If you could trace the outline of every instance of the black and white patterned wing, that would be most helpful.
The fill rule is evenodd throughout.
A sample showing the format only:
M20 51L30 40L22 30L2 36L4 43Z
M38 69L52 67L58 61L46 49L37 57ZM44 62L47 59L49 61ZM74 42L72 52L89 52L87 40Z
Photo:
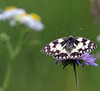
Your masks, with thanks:
M74 42L75 49L74 47L70 54L70 58L78 58L83 54L87 52L87 53L92 51L97 47L95 43L88 39L81 37L77 37L75 38L78 42L78 44L75 44Z
M66 44L66 40L69 38L64 37L62 38L60 38L48 44L44 47L43 47L41 51L42 53L50 55L57 59L66 60L68 59L68 54L66 50L64 48Z

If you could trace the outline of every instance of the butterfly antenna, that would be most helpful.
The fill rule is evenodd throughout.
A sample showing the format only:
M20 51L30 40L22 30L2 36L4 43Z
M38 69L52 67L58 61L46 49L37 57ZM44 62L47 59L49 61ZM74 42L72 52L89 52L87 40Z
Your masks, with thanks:
M64 34L70 35L70 34L64 31L61 31L61 33L66 33Z
M82 28L80 28L80 29L74 32L73 35L82 30L84 29Z

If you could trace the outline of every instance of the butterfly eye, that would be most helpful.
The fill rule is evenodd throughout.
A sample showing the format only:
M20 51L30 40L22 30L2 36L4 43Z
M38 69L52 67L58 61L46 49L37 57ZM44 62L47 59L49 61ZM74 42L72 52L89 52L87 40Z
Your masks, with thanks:
M69 40L72 40L74 38L70 37L69 36Z

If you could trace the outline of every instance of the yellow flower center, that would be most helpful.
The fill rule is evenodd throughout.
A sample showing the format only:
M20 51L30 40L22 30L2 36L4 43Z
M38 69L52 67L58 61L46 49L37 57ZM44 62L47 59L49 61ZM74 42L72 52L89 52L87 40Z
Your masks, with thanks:
M41 21L40 15L39 17L36 13L32 13L29 15L33 16L31 17L39 21L40 19Z
M10 7L5 8L5 10L13 10L17 8L13 6L8 6Z
M26 13L22 14L22 17L26 17L28 14L29 13Z

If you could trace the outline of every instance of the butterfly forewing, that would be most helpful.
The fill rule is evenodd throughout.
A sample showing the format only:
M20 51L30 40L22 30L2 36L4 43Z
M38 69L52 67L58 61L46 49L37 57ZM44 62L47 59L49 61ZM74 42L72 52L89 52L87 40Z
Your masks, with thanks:
M66 42L67 38L65 37L61 38L60 38L56 40L55 40L52 42L48 44L44 47L43 47L41 51L42 53L50 55L57 59L64 59L62 58L67 59L68 57L67 51L64 49L64 47L66 44Z
M48 44L44 47L43 47L41 51L42 53L50 55L57 59L65 60L70 59L75 59L76 58L77 59L81 57L81 55L85 53L86 52L91 52L92 51L97 47L95 43L87 39L82 37L78 37L74 38L73 37L71 38L75 41L71 41L69 38L71 37L68 38L64 37L62 38L60 38Z
M92 51L97 47L95 43L88 39L81 37L77 37L75 38L79 43L76 45L74 42L75 49L72 50L70 56L72 58L78 58L83 54L86 52L91 52Z
M93 51L97 46L95 43L88 39L80 37L77 37L76 40L77 40L82 44L81 47L82 45L81 50L82 48L83 52L81 53L89 52ZM80 49L80 48L76 47L78 48L76 49ZM80 44L79 43L79 45L80 45Z

